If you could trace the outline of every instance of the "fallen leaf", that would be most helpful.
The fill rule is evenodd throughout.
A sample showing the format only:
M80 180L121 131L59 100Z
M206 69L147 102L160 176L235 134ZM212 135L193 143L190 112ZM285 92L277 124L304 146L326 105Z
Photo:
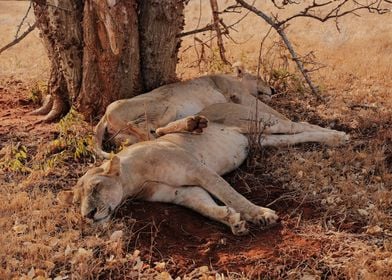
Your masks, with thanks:
M358 209L357 212L362 216L368 216L369 214L367 210L363 209Z
M375 235L383 232L383 228L379 227L381 226L375 225L377 226L372 226L368 228L367 227L366 233L368 234Z
M164 262L156 262L155 265L155 269L159 271L164 271L166 267L166 263Z
M32 279L35 275L35 270L33 266L29 271L27 275L28 277Z
M64 253L66 257L67 256L70 255L72 252L72 250L70 246L68 244L67 246Z
M158 275L160 276L156 279L165 280L171 280L173 279L168 272L162 272Z
M110 239L112 241L117 241L121 239L123 235L123 231L122 230L119 230L115 231L111 234Z
M20 224L18 225L13 226L13 229L17 234L21 234L26 232L28 227L27 225Z

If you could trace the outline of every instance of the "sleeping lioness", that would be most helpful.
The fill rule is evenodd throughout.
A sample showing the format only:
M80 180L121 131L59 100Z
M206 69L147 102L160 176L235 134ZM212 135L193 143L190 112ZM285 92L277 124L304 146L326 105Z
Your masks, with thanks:
M158 135L164 135L155 140L144 141L125 148L110 160L88 171L78 182L76 188L76 197L81 201L81 212L83 216L96 222L103 222L108 220L115 209L129 196L144 200L173 203L190 208L205 216L228 225L236 236L248 233L246 222L250 222L264 226L275 223L279 218L273 210L255 205L233 189L221 176L237 168L245 159L248 153L249 145L248 139L244 134L248 133L250 128L249 122L254 116L254 110L244 105L225 103L213 105L201 112L212 119L202 134L190 134L188 126L197 119L206 122L203 116L189 117L174 122L156 130ZM256 113L256 121L268 124L264 136L260 138L260 144L294 144L298 142L314 141L331 144L343 143L347 138L345 133L331 130L304 123L293 123L286 119L282 119L279 114L269 114L261 110ZM218 206L213 197L221 201L225 206Z
M152 139L156 137L154 133L157 128L164 126L173 121L196 114L205 108L213 104L227 102L237 103L249 106L254 104L257 97L269 97L274 91L257 77L245 72L241 65L234 66L236 76L224 75L224 74L204 76L199 78L167 85L158 88L148 93L137 96L133 98L116 101L112 103L107 107L106 112L95 128L95 150L98 155L105 158L109 158L110 154L102 150L102 143L104 135L106 129L120 141L129 144ZM260 107L264 107L264 111L268 111L271 108L260 102Z

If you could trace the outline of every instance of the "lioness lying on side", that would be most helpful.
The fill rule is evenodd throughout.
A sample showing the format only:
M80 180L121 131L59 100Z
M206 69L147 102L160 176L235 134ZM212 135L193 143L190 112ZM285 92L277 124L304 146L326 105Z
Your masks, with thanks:
M229 226L235 235L242 235L248 232L246 222L252 222L263 226L275 223L279 218L273 210L255 205L237 192L220 176L237 168L245 159L248 153L249 145L248 139L244 134L249 132L249 121L254 113L249 107L237 104L224 103L215 105L200 112L214 119L201 134L177 133L189 129L188 125L196 120L200 122L205 117L197 116L175 121L156 131L163 136L155 140L141 142L124 149L110 160L90 170L78 181L75 192L80 200L82 215L96 222L108 220L115 209L128 197L132 197L144 200L174 203L190 208L209 218L219 221ZM277 133L286 135L265 134L260 141L262 146L266 142L270 144L293 144L306 141L315 141L331 144L337 144L346 140L347 136L343 133L307 124L293 123L276 115L258 111L256 122L269 123L268 133ZM225 205L221 206L214 201L213 196Z
M262 96L271 96L273 90L257 77L245 72L241 65L236 65L235 70L236 77L222 74L205 76L190 80L167 85L158 88L148 93L140 95L130 99L126 99L113 102L107 107L106 112L95 128L95 150L98 155L109 159L110 154L102 150L102 142L106 128L110 134L114 135L122 142L126 142L130 144L155 138L155 130L160 127L164 126L173 121L196 114L210 105L218 103L231 102L251 106L256 102L256 98ZM260 102L260 106L267 112L271 108Z

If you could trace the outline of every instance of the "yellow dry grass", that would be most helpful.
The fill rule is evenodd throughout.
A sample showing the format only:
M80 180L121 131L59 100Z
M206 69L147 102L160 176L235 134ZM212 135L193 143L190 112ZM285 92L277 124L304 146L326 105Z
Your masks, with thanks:
M390 279L392 275L392 218L392 146L392 19L391 15L378 16L366 14L360 18L352 16L342 19L340 25L341 33L337 32L333 22L324 24L299 19L290 26L288 34L301 54L315 51L318 60L327 66L311 76L323 89L324 103L318 103L307 93L287 92L273 103L277 109L297 119L315 121L322 125L350 131L354 139L345 147L331 148L309 145L281 150L268 150L260 161L270 176L276 179L287 192L296 192L296 199L315 204L323 213L317 221L302 220L302 212L293 210L291 216L298 221L295 230L302 236L318 237L322 240L327 240L317 266L299 267L286 272L287 279L297 279L301 277L367 279ZM120 229L129 239L133 237L132 229L124 225L123 221L115 221L104 227L92 227L82 223L78 211L56 194L65 186L71 188L79 175L88 168L88 162L77 165L62 165L27 176L0 172L0 230L0 279L19 277L43 279L48 277L72 275L76 279L116 276L125 271L133 277L166 279L167 275L162 268L150 269L145 267L137 252L127 251L125 238L114 239L112 233ZM45 80L48 76L48 60L36 31L21 43L0 55L0 81L9 77L22 80ZM256 70L260 42L268 29L258 17L250 15L231 33L240 45L227 41L227 54L230 61L242 60L249 69ZM207 53L206 59L198 68L193 36L184 39L178 73L180 77L187 78L214 71L230 71L218 60L216 50ZM12 40L17 26L27 7L27 2L0 1L0 47ZM200 2L202 7L199 27L204 26L210 20L210 13L207 3L191 0L186 10L186 31L198 26ZM226 23L234 22L243 15L223 16ZM201 39L208 39L209 33L195 35ZM34 144L33 150L43 148L43 144ZM222 7L231 1L219 1ZM23 141L40 142L22 137ZM195 275L203 275L196 270ZM200 54L200 46L196 46Z
M49 74L49 61L45 50L41 44L38 31L36 29L18 44L2 53L0 56L0 78L8 77L12 76L16 79L25 80L45 80ZM24 1L0 1L0 46L3 46L14 40L17 31L17 27L20 23L28 7L28 2ZM26 23L22 28L20 34L31 24L35 21L32 11L26 21Z

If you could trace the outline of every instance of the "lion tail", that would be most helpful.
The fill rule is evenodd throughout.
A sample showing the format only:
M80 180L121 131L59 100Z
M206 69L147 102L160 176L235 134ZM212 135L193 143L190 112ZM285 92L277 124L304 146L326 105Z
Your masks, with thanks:
M94 149L97 155L106 159L110 159L110 153L105 152L102 148L102 144L104 136L107 126L107 120L106 115L104 115L96 126L94 130Z

